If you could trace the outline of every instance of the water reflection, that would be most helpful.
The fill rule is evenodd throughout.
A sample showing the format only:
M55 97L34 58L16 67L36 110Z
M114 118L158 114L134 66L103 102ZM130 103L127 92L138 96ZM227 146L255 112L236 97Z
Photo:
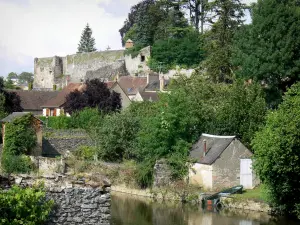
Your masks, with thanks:
M192 207L187 205L171 204L164 204L156 202L153 202L149 199L114 193L112 196L112 203L111 207L112 213L112 225L288 225L300 225L300 223L272 217L264 213L253 212L237 210L222 210L216 213L214 212L203 211L197 207Z

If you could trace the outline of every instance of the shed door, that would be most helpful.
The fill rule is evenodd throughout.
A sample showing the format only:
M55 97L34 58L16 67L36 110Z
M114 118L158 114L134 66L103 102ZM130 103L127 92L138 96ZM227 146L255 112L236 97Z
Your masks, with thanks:
M241 159L240 162L240 184L243 185L244 188L249 189L253 188L252 181L252 160L250 159Z

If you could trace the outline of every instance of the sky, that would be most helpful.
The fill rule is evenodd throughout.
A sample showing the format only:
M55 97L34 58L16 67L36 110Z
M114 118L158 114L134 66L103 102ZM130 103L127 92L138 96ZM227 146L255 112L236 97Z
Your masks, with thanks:
M23 71L33 72L33 62L35 57L50 57L55 55L62 56L76 53L82 31L88 22L93 31L93 36L96 41L96 48L99 50L105 50L108 45L113 49L121 49L121 39L118 31L122 26L132 6L141 0L0 0L0 76L5 76L10 72L15 72L19 73Z

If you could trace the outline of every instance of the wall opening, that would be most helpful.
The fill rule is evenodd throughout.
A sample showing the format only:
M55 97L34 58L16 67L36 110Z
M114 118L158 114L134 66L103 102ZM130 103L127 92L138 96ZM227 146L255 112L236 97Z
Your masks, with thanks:
M141 62L144 62L145 60L145 56L143 55L141 55Z

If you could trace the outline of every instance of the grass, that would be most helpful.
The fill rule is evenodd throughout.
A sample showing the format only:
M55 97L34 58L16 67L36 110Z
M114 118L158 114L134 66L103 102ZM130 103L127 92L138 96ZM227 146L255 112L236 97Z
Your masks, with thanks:
M240 200L251 200L255 201L264 202L265 200L264 194L261 186L260 186L250 190L244 190L242 194L238 194L234 195L234 197Z

